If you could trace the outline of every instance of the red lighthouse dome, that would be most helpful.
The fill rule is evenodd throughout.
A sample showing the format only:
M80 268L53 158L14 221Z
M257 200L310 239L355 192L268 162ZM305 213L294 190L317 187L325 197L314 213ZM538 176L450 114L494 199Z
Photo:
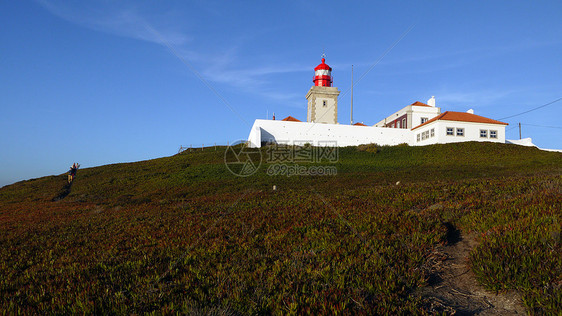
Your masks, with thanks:
M315 70L315 75L313 81L315 85L316 86L320 86L331 87L332 85L332 78L331 74L332 68L328 66L325 62L325 58L322 58L322 63L317 66L314 70Z

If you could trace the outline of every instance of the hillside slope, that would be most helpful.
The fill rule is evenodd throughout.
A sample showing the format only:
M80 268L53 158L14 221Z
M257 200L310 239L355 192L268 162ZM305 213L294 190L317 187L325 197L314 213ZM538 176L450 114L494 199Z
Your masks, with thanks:
M416 289L426 287L437 270L436 249L447 241L451 226L478 233L480 245L470 254L471 266L479 281L496 291L515 289L522 294L525 307L532 312L556 311L561 306L560 251L562 154L513 145L484 143L463 143L420 147L385 147L367 146L339 148L337 162L321 164L337 167L337 176L271 176L267 174L269 148L261 148L263 163L254 176L236 177L224 165L224 148L206 148L154 160L81 169L71 187L65 188L66 175L46 177L17 183L0 189L0 252L1 258L0 309L10 312L55 313L82 312L159 312L292 313L331 313L342 311L357 313L436 312L427 298L416 295ZM305 167L319 164L300 163Z
M194 196L215 192L235 192L249 188L258 189L267 189L270 184L279 182L301 187L320 185L329 179L307 177L294 181L280 177L267 176L266 171L267 147L261 150L264 164L254 176L246 178L233 175L224 165L224 147L212 148L196 149L169 157L131 163L125 163L82 169L66 201L105 203L139 203L157 199L159 195L170 196ZM547 152L532 148L513 145L486 143L463 143L414 147L378 147L376 153L354 147L340 148L338 163L327 163L336 167L338 172L336 179L360 181L364 181L368 184L387 184L399 181L437 181L505 176L528 175L539 173L560 173L562 166L560 153ZM0 189L0 200L4 203L28 201L49 201L58 194L66 182L66 174L19 182ZM210 184L202 187L202 183Z

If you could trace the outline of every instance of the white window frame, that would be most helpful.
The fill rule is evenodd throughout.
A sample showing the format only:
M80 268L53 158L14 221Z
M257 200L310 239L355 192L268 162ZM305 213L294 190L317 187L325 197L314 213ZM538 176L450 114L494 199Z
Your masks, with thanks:
M488 130L484 129L480 129L480 138L488 138Z
M455 135L459 137L464 137L464 128L456 128L456 132Z
M454 136L455 134L455 128L451 127L446 127L446 135L449 136ZM451 132L449 135L449 131Z
M421 141L420 140L420 133L418 133L417 136L417 142Z
M428 121L428 118L426 117L421 117L421 124L422 124Z
M403 118L402 121L402 128L405 128L403 129L407 128L406 123L406 118Z
M430 133L432 138L433 137L435 136L435 130L436 129L432 128Z
M490 136L488 137L491 138L497 139L498 137L498 131L496 130L490 130L489 133Z

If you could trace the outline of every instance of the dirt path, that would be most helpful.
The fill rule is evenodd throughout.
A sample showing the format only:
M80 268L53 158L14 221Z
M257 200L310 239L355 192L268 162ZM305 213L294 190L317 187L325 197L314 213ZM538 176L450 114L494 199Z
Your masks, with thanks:
M428 286L420 290L420 294L427 302L428 311L459 315L525 315L526 312L522 305L520 297L516 292L501 293L497 295L484 289L477 281L468 264L469 253L477 244L474 233L464 236L451 225L448 225L448 244L439 248L434 254L433 265L433 273Z
M63 199L68 195L70 194L72 186L72 182L65 184L57 196L52 199L53 202L59 201Z

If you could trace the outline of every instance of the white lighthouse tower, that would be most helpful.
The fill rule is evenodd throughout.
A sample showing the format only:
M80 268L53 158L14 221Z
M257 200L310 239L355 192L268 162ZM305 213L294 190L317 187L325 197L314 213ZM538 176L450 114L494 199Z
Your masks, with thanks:
M315 75L313 79L314 84L307 93L306 98L308 101L307 122L312 122L333 124L337 124L337 99L340 92L336 87L332 87L333 79L331 74L332 68L325 63L325 56L323 56L322 61L315 69Z

